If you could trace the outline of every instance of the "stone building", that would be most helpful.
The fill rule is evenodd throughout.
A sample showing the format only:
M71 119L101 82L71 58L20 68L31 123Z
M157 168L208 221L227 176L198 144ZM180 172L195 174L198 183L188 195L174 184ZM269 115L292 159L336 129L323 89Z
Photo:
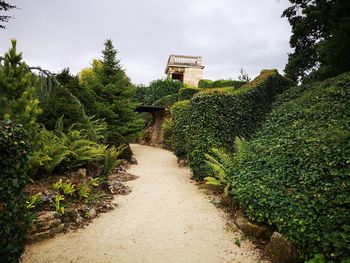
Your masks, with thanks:
M167 74L167 77L184 83L193 86L198 87L198 83L203 77L203 71L204 67L202 64L202 57L198 56L170 55L168 61L165 71L165 74Z

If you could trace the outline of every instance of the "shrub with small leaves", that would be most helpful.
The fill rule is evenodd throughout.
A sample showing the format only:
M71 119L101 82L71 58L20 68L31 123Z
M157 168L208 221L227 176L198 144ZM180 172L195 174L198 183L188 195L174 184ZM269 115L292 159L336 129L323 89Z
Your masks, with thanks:
M26 236L30 223L30 216L26 207L26 198L23 189L28 181L27 171L28 169L28 156L29 146L26 140L22 126L9 121L0 121L0 197L0 262L17 262L23 252L26 240Z

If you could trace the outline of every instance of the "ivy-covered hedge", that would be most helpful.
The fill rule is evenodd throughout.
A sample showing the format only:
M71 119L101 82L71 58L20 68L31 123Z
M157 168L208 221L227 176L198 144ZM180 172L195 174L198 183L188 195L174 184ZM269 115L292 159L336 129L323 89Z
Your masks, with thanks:
M166 121L164 125L163 124L164 129L164 133L165 141L166 145L173 150L177 157L181 158L185 158L188 151L188 137L191 133L189 129L190 125L189 121L190 119L190 100L184 100L178 102L174 104L170 110L171 112L171 119Z
M308 259L317 254L322 254L332 262L339 262L344 259L350 259L350 135L349 127L350 121L350 72L334 79L319 83L290 89L280 97L274 109L261 129L246 146L243 160L240 168L234 167L231 172L233 183L232 194L246 210L250 218L259 222L266 222L277 227L280 232L297 244L304 258Z
M216 91L197 93L190 101L187 110L187 106L175 104L172 110L172 118L173 132L167 133L169 146L176 154L185 155L187 156L195 177L201 179L207 175L207 167L204 156L212 147L227 147L232 150L234 140L236 136L250 137L260 126L266 114L270 111L272 103L276 95L284 91L294 83L279 75L275 69L271 71L262 71L260 76L250 83L237 90L224 91L220 90Z
M28 180L27 172L28 168L28 153L29 147L25 140L22 126L13 123L9 121L0 121L0 196L0 262L17 262L23 252L26 239L26 235L30 222L28 213L25 204L25 197L23 190Z
M224 79L214 81L203 79L204 80L200 80L198 86L200 88L220 88L229 87L233 87L237 89L241 87L247 83L245 81L231 80L233 79L223 80Z

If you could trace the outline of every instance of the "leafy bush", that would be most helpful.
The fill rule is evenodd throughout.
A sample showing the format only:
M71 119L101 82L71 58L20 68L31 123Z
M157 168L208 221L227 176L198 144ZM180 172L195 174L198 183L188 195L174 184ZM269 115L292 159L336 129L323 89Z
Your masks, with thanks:
M271 105L276 95L282 92L292 85L290 81L279 75L277 71L263 71L257 79L237 90L225 91L228 89L207 92L203 91L195 95L190 101L183 104L175 104L171 110L172 116L172 125L173 131L166 133L170 148L180 157L187 156L195 177L202 179L208 175L208 167L205 161L205 154L212 148L228 147L228 150L234 151L234 141L236 136L249 137L260 127L266 115L271 110Z
M213 81L204 79L199 81L198 87L201 88L205 89L210 88L220 88L229 87L233 87L237 89L241 87L247 83L246 81L232 80L233 79L226 80L222 80L224 79Z
M122 161L117 159L120 154L124 149L122 148L117 149L114 147L110 147L112 148L107 149L104 158L104 165L101 177L103 179L101 180L106 180L111 173L114 169L116 167L121 164Z
M169 79L160 79L154 81L150 83L149 87L145 88L146 90L144 97L144 101L146 105L151 105L169 95L176 94L178 94L178 91L183 87L184 87L183 83Z
M164 136L166 145L175 152L176 156L180 158L185 158L188 151L188 141L187 137L190 133L190 102L189 100L179 101L179 102L175 103L171 109L171 119L166 121L163 126L164 130Z
M178 94L170 94L160 99L153 104L154 106L158 106L168 108L172 106L173 104L177 102L179 98L178 99Z
M327 261L336 262L350 258L350 175L350 136L349 129L350 117L349 113L350 105L350 73L324 82L291 89L281 96L262 128L246 146L240 169L231 170L232 186L232 194L246 210L250 218L259 222L266 222L277 227L280 232L298 245L304 259L310 259L317 254L322 254Z
M198 88L202 89L205 88L211 88L212 86L213 81L208 79L204 79L200 80L198 84Z
M178 100L187 100L191 99L194 95L201 91L201 89L194 87L184 87L179 90Z
M26 208L26 199L23 190L28 181L27 170L28 172L28 156L29 146L26 140L22 126L13 123L9 121L0 121L0 182L0 258L0 262L17 262L23 252L26 240L26 234L29 228L30 222L29 215Z
M64 130L66 131L74 124L79 123L83 123L87 117L84 112L82 105L78 103L76 99L72 97L66 88L61 86L55 89L55 90L47 100L41 102L39 105L43 112L38 118L39 122L43 123L48 130L54 130L55 128L56 121L63 116L65 121L64 122Z
M216 88L229 87L239 88L246 84L248 82L242 81L233 80L229 79L230 80L218 80L213 82L211 86L212 88Z

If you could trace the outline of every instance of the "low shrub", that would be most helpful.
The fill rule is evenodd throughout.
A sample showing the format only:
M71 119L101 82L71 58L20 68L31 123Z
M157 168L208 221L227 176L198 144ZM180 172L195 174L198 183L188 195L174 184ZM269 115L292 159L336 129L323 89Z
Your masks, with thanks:
M0 258L0 262L18 262L21 255L23 253L26 240L26 234L29 228L30 222L30 218L26 206L26 199L23 190L28 181L27 170L28 172L28 156L29 146L26 140L22 126L9 121L0 121L0 182Z
M169 79L160 79L154 81L150 83L149 87L145 88L145 93L144 91L143 99L144 103L148 105L152 105L156 102L160 100L169 95L176 94L177 94L179 90L183 87L184 87L183 83Z
M172 105L178 101L178 95L177 93L175 94L171 94L164 97L153 103L155 104L152 105L156 106L168 108L172 106Z
M350 105L350 73L326 81L290 89L281 96L262 128L246 146L243 158L239 168L233 167L231 172L232 186L232 196L245 208L249 217L258 222L264 222L277 227L278 231L297 244L302 256L305 260L311 259L314 255L321 254L329 262L341 262L341 260L350 259L350 168L349 164L350 156L350 136L349 129L350 117L349 113Z
M201 179L207 176L208 167L205 161L205 154L212 148L226 146L229 150L233 151L234 140L236 136L242 136L248 138L260 127L266 115L271 110L271 105L277 94L281 93L294 84L280 75L274 70L270 71L262 71L260 76L250 83L237 90L229 89L206 92L204 91L197 94L188 102L181 104L175 104L171 110L172 114L172 123L173 132L167 134L171 149L180 157L187 156L195 177Z

